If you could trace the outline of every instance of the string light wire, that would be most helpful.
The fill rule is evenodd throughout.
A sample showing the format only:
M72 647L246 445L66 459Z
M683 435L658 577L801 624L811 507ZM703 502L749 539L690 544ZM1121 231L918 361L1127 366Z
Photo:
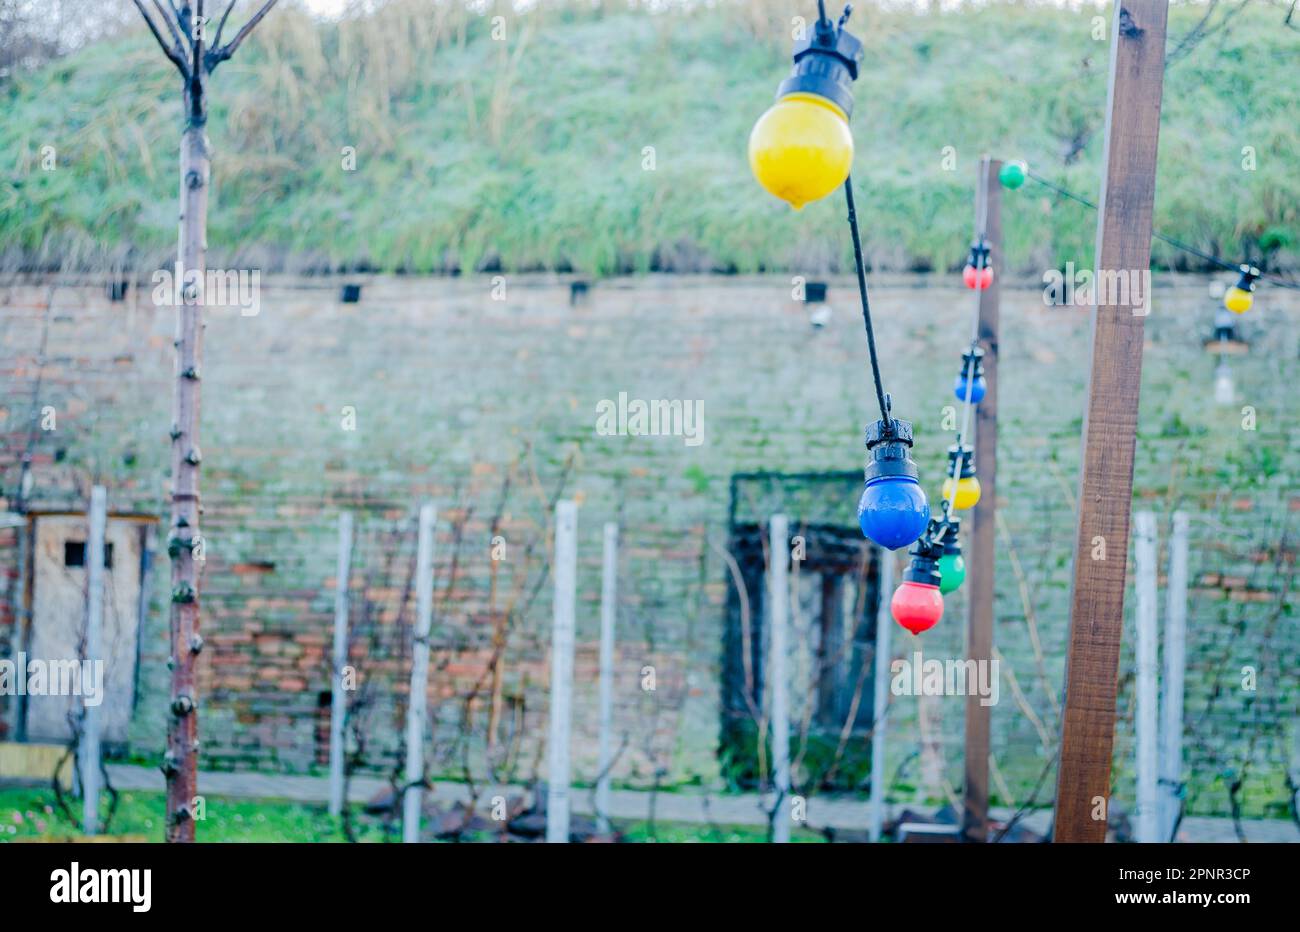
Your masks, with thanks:
M869 300L852 184L851 173L845 180L844 188L855 261L865 331L875 391L886 435L893 434L893 423L890 413L890 404L883 387L869 305Z
M1232 271L1239 271L1242 263L1234 263L1208 253L1182 241L1153 229L1152 236L1174 248L1195 256L1220 268ZM1049 180L1031 169L1026 168L1024 175L1062 196L1093 210L1098 210L1097 204ZM1267 282L1277 287L1300 290L1300 283L1292 282L1266 275L1259 275L1257 280Z
M981 289L976 289L971 324L970 352L965 367L965 391L961 427L956 438L958 454L952 465L951 482L942 498L943 522L946 529L955 498L963 459L962 452L964 440L970 429L976 360L974 350L978 347L979 331L979 310L981 299ZM988 156L981 159L981 169L977 186L975 217L976 221L976 242L982 242L986 239L988 203ZM991 264L991 254L987 261Z

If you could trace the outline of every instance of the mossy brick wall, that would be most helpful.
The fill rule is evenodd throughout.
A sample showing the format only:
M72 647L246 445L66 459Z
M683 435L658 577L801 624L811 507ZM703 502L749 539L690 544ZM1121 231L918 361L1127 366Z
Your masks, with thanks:
M369 763L385 767L396 756L408 669L414 510L426 498L439 502L433 701L436 769L457 776L466 757L481 765L494 688L487 671L503 615L515 618L503 643L494 760L507 776L528 777L542 758L549 670L548 503L560 491L579 500L579 603L575 747L578 778L593 777L601 523L617 519L623 531L616 730L627 737L617 774L629 783L715 781L725 569L710 543L725 544L729 476L758 469L790 472L861 468L861 428L872 415L865 351L852 280L832 281L830 326L814 332L785 279L653 278L602 280L576 309L558 279L509 277L503 301L488 278L367 280L361 304L339 304L335 283L268 279L256 318L216 309L208 313L203 416L205 569L202 731L206 766L310 771L321 752L321 694L327 690L338 510L357 512L352 657L368 690ZM1200 348L1214 309L1203 278L1158 276L1144 365L1134 505L1157 511L1163 540L1174 508L1192 513L1187 736L1193 811L1227 812L1229 784L1241 777L1245 812L1279 814L1294 741L1299 641L1291 606L1300 422L1294 400L1300 294L1265 288L1245 324L1253 349L1232 363L1240 402L1225 408L1212 404L1213 359ZM1003 293L996 644L1003 662L1000 704L993 709L994 795L1023 801L1053 752L1061 690L1088 344L1087 310L1050 308L1031 285ZM61 287L47 316L43 281L0 292L0 384L4 491L12 501L34 400L58 411L58 430L36 432L29 508L80 507L92 477L108 483L112 509L165 515L174 315L138 290L114 305L95 287ZM933 496L949 432L943 418L972 300L950 278L878 281L873 296L888 387L918 431L917 457ZM595 405L622 392L632 397L702 400L705 443L690 448L680 438L599 436ZM166 550L161 551L145 633L132 753L155 755L166 724ZM938 780L958 784L964 699L926 700L925 760ZM1132 598L1121 673L1115 790L1132 798ZM899 630L894 653L955 657L963 644L964 599L957 593L938 627L916 642ZM918 700L899 696L891 713L890 773L919 746ZM8 596L0 605L0 649L16 649L16 536L6 529L0 545ZM908 794L924 768L904 766L899 791ZM643 666L655 667L658 690L640 689ZM492 534L506 539L505 559L491 560ZM1255 408L1256 430L1242 429L1242 405ZM1242 689L1243 666L1257 670L1257 689ZM355 411L356 430L344 430L347 406ZM854 501L839 504L851 525Z

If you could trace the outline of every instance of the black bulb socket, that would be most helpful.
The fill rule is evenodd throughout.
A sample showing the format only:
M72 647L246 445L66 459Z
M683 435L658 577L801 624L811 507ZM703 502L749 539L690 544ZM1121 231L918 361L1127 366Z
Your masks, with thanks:
M1243 263L1239 268L1240 276L1238 281L1235 287L1241 290L1254 293L1255 288L1255 281L1260 277L1261 273L1258 268Z
M949 516L946 522L947 526L941 538L942 548L942 555L959 556L962 552L959 536L960 528L960 518L955 516Z
M943 544L936 540L929 534L923 534L908 551L911 558L908 568L904 573L904 580L938 587L942 579L937 563L944 552Z
M972 379L982 378L985 374L982 362L986 352L980 347L973 346L961 355L963 362L960 374L964 377L969 370Z
M876 478L891 476L902 476L916 479L919 475L917 466L910 456L913 439L912 424L908 421L891 418L888 422L880 419L866 428L866 444L868 455L865 471L865 480L869 482Z
M809 93L823 97L835 104L848 116L852 111L853 104L852 83L857 79L864 52L862 42L841 26L837 27L828 19L819 19L811 31L795 41L791 74L779 85L777 99L796 93Z
M973 457L975 452L970 445L958 445L954 444L948 448L948 454L949 468L947 474L950 478L953 474L953 467L960 459L960 470L957 478L970 478L975 477L976 473Z

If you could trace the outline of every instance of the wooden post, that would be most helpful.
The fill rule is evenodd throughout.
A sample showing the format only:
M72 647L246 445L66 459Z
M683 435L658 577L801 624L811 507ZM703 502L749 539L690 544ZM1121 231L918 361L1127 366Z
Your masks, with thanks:
M340 816L344 805L344 763L345 741L344 723L348 705L345 692L344 671L348 658L349 591L350 563L353 534L353 515L349 512L342 512L339 516L333 643L332 657L333 673L331 696L329 813L333 816Z
M967 561L968 613L966 656L987 668L992 662L995 580L997 472L998 340L1000 305L1000 285L1005 265L1002 250L999 173L1003 163L985 156L980 162L980 175L986 194L984 213L984 233L989 246L993 279L989 287L979 292L977 333L980 346L984 351L985 395L975 408L975 464L981 486L981 497L972 512ZM988 841L988 794L990 742L990 709L974 691L966 697L965 716L963 839L970 842Z
M610 800L610 769L612 765L612 751L614 655L615 628L617 611L617 574L618 524L611 522L604 524L601 614L601 630L599 654L599 718L597 779L595 801L598 831L603 834L610 831L608 815Z
M101 740L98 703L84 702L87 692L85 686L87 665L98 665L102 672L104 665L103 634L103 601L106 523L106 488L97 485L92 488L88 518L89 528L84 558L87 571L86 632L82 674L84 713L80 760L83 794L83 830L86 835L98 834L99 812ZM99 703L103 702L102 686L107 680L101 675L98 679L101 685Z
M772 818L772 839L774 843L789 843L791 822L789 794L790 790L788 667L788 630L790 599L789 584L789 527L787 515L779 514L771 516L769 531L770 537L768 576L769 623L770 627L768 669L771 691L770 707L774 785L776 805Z
M1157 548L1155 515L1149 511L1139 511L1134 519L1137 641L1136 648L1136 679L1135 729L1137 790L1136 795L1136 838L1137 842L1152 843L1159 840L1158 823L1157 774L1158 763L1157 706L1158 631L1157 606Z
M423 799L424 764L424 737L427 719L427 687L430 651L429 643L432 621L434 538L436 511L434 504L424 504L419 511L416 574L417 612L413 640L413 657L408 702L406 740L406 783L403 813L403 843L418 843Z
M550 726L548 738L548 767L546 837L547 843L567 843L570 837L570 801L571 757L570 748L572 693L575 639L576 579L576 503L562 499L555 504L555 587L553 614Z
M1180 810L1183 756L1182 750L1188 572L1188 514L1178 510L1173 514L1167 585L1167 603L1164 654L1165 662L1162 713L1162 748L1160 770L1161 798L1160 841L1172 841Z
M885 797L886 735L891 653L890 644L894 623L889 608L894 586L894 557L891 551L878 547L876 551L879 570L878 577L879 600L876 615L876 633L874 647L873 696L872 714L874 722L871 743L871 775L869 817L869 836L872 842L879 842L883 829Z
M1131 289L1127 295L1106 294L1098 287L1092 314L1093 339L1074 557L1065 703L1056 794L1055 841L1103 842L1106 832L1129 529L1145 317L1135 312ZM1133 275L1149 272L1156 162L1168 8L1167 0L1123 0L1115 5L1104 150L1106 154L1095 256L1099 279L1108 272Z

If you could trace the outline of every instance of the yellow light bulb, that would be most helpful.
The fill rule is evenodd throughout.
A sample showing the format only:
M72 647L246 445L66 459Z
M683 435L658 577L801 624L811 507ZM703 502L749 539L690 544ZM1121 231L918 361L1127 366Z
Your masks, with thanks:
M761 116L752 130L748 146L750 166L756 178L765 190L798 209L833 192L844 183L850 171L854 150L852 137L844 110L828 99L812 93L792 93L781 98Z
M1224 305L1230 311L1239 314L1249 311L1253 304L1253 295L1250 291L1234 286L1226 290L1224 298Z
M981 488L977 477L962 477L956 481L956 492L954 497L952 490L953 479L949 477L944 480L942 491L942 497L951 500L954 510L965 510L974 506L980 500Z

